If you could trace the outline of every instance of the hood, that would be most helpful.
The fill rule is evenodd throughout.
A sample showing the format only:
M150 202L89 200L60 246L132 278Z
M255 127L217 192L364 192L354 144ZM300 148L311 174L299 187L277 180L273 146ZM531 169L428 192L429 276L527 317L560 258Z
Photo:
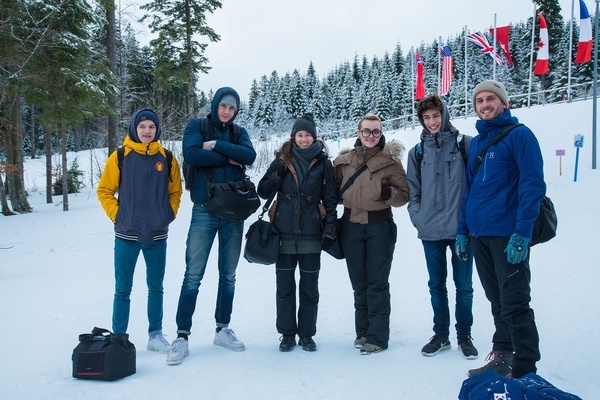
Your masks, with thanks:
M211 104L211 113L210 117L212 122L215 127L219 127L223 126L218 117L218 107L222 98L227 95L231 95L234 96L238 104L238 106L234 115L226 124L227 125L232 124L239 112L240 104L240 98L237 92L233 88L229 87L223 87L218 89L213 97Z
M449 113L447 105L445 101L441 99L442 107L441 114L442 120L441 125L440 132L445 131L449 131L451 126L450 121ZM418 119L423 128L423 132L430 134L431 132L427 129L423 119L422 120L422 115L418 115Z
M141 143L137 134L135 123L139 114L143 112L152 112L155 116L156 114L154 111L149 109L144 109L137 111L132 115L129 126L128 135L131 140L136 143ZM161 127L159 123L157 123L157 129L155 137L152 142L156 142L160 139L161 133ZM157 122L159 117L156 117Z

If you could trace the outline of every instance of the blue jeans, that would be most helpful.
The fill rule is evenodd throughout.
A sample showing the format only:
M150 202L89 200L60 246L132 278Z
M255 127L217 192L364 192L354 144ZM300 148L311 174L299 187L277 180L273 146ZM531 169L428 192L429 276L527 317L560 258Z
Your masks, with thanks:
M219 279L215 313L217 327L228 326L231 318L235 288L237 264L240 256L244 222L240 220L226 220L209 214L205 204L194 204L192 212L192 216L186 244L186 269L180 295L176 318L178 333L191 334L192 318L195 309L198 292L205 270L215 236L218 234L218 263Z
M134 270L141 250L146 264L146 280L148 289L147 312L149 327L148 331L151 337L162 332L163 304L163 280L165 272L167 240L144 243L115 238L114 257L115 281L115 291L113 305L112 328L114 333L126 333L128 326L130 307L130 296L133 284Z
M424 249L429 277L428 283L434 315L433 322L433 332L438 335L448 339L450 331L450 317L447 287L446 283L448 272L446 251L450 248L454 282L456 290L456 297L455 312L457 337L470 336L473 322L472 306L473 300L472 274L473 268L473 258L470 241L467 244L468 259L464 261L457 257L454 251L455 240L441 240L437 241L422 241Z

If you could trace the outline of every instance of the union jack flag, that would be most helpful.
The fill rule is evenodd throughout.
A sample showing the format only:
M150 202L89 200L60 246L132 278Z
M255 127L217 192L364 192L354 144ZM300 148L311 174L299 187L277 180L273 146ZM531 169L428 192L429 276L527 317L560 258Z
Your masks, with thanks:
M467 39L481 49L482 53L487 54L495 60L499 65L503 65L504 63L501 57L498 53L494 51L494 47L490 44L486 37L480 32L476 32L471 34L467 35Z
M453 80L453 66L452 55L449 46L441 46L442 62L442 70L441 77L440 94L445 95L448 93Z

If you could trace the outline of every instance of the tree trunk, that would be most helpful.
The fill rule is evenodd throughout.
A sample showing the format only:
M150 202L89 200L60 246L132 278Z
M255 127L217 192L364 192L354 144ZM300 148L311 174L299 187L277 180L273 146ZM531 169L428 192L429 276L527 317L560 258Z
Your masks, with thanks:
M115 5L114 0L106 0L106 15L107 19L106 32L106 40L107 54L109 61L109 66L111 71L115 77L118 77L117 61L116 56L116 34ZM111 112L108 116L107 123L108 154L111 154L117 147L116 143L117 133L117 114L118 98L116 93L108 95L108 105Z
M69 211L68 194L68 179L67 172L68 174L67 155L67 151L66 124L64 118L61 121L61 129L60 127L61 135L61 144L62 166L62 184L63 206L63 211Z
M9 112L10 120L7 128L6 143L6 159L7 167L6 174L8 186L8 193L13 211L20 213L30 213L32 209L28 202L26 192L24 188L22 150L22 136L19 131L20 111L20 102L18 97L13 101L9 103Z
M31 105L30 112L31 136L30 139L31 145L31 149L30 156L32 160L36 158L37 142L37 140L35 132L35 107Z
M53 202L52 194L53 190L52 177L52 157L51 138L51 134L48 130L44 130L44 148L46 160L46 200L47 204L52 204Z
M2 178L2 174L0 174L0 201L2 212L2 214L6 216L12 215L16 214L11 211L7 200L6 193L4 187L4 182Z

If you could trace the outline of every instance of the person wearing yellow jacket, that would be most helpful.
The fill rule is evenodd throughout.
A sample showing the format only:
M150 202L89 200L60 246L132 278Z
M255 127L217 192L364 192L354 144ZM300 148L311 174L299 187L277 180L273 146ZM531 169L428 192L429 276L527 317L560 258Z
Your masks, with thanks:
M165 274L168 227L175 217L179 208L182 191L180 170L176 159L163 148L159 140L161 133L158 117L154 111L143 108L132 115L128 133L123 142L122 160L119 160L119 150L112 153L107 161L97 188L97 196L110 220L114 223L115 237L114 257L115 289L113 304L112 329L115 334L126 333L128 325L130 308L130 296L136 262L141 250L146 263L146 279L148 287L147 313L149 324L149 333L148 350L168 353L171 346L162 333L163 301L163 279Z

